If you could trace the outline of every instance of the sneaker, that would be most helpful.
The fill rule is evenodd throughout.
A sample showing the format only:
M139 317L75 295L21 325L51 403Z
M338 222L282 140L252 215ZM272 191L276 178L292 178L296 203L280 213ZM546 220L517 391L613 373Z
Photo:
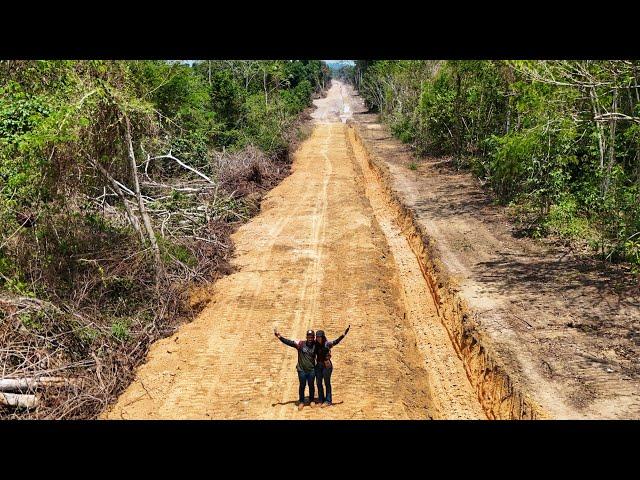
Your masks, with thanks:
M333 405L329 402L325 401L321 406L321 408L324 408Z
M304 403L299 403L298 406L298 410L301 411L304 407Z

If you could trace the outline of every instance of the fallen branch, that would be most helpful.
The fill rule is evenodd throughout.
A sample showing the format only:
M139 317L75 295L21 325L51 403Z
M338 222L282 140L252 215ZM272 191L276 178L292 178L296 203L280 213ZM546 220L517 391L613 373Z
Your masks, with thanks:
M41 386L46 386L61 385L65 383L65 379L60 377L43 377L39 378L29 378L7 379L0 379L0 392L27 390L28 389L33 390Z
M21 394L5 393L0 392L0 405L21 408L33 408L37 407L39 403L39 399L34 395Z
M152 160L165 158L172 159L181 166L189 170L198 175L213 185L214 183L209 177L192 167L184 163L169 153L169 154L153 157L149 159Z
M23 223L7 238L5 240L0 247L1 250L9 241L12 238L29 222L29 218L26 218Z
M16 307L29 308L35 309L42 310L50 309L59 314L64 313L61 309L52 303L47 301L36 298L28 297L15 297L11 298L7 297L0 297L0 305L8 305Z

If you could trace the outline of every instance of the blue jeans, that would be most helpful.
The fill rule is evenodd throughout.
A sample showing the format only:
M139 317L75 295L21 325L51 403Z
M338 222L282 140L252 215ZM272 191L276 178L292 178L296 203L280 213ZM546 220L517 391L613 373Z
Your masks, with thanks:
M315 392L314 383L314 371L306 372L297 370L299 379L299 399L300 403L304 403L304 395L306 384L308 384L309 388L309 396L310 402L313 401L314 396Z
M332 366L328 368L321 364L316 364L315 371L317 381L318 389L318 394L320 403L327 402L332 404L332 392L331 381L330 381L333 368ZM325 395L325 387L326 389L326 398Z

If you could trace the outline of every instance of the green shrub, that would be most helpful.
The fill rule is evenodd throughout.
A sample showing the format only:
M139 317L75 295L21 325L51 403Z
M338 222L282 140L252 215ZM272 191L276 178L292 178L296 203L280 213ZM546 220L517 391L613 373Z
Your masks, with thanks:
M24 327L30 330L38 332L43 330L43 325L44 313L41 311L36 311L38 312L23 313L17 316Z
M580 239L588 241L592 239L593 233L588 219L579 213L579 206L575 198L567 195L563 197L555 204L550 207L550 210L544 221L545 226L549 231L557 234L565 238Z
M112 323L111 328L111 335L116 339L120 341L124 342L128 340L130 335L129 328L129 319L118 319Z

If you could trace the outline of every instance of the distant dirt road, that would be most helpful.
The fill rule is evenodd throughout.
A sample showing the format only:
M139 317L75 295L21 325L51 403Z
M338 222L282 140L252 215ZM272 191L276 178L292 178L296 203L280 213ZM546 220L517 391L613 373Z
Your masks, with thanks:
M269 193L262 204L261 213L234 234L236 272L216 282L210 302L196 320L181 327L176 334L155 343L131 384L104 417L110 419L357 419L486 418L446 332L435 314L435 307L417 261L387 206L383 192L345 120L363 108L349 87L335 80L326 98L316 101L314 133L297 150L291 175ZM274 326L287 338L302 339L307 329L324 329L331 340L341 334L349 323L352 327L348 337L333 350L334 372L332 379L335 406L325 409L306 407L300 412L295 406L298 385L295 350L282 344L273 335Z

